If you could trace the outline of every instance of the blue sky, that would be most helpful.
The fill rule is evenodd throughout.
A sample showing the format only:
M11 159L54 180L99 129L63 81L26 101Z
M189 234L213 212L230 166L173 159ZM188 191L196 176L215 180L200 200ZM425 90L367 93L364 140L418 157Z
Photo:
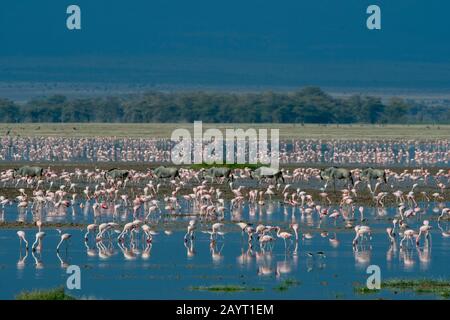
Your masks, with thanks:
M421 76L427 85L445 87L450 81L449 67L450 47L450 2L443 0L401 0L379 1L351 0L318 0L312 1L290 0L149 0L112 1L102 0L4 0L0 5L0 80L63 80L69 71L77 80L103 79L102 74L112 73L117 81L144 81L171 83L254 85L262 84L285 85L307 84L330 85L335 81L340 85L368 85L373 80L381 85L408 86L413 79L416 86L420 86ZM69 4L78 4L82 11L82 31L70 31L65 28L66 9ZM366 7L371 4L380 5L382 12L382 31L369 31L366 27ZM82 71L95 66L97 73ZM58 74L55 69L64 70Z

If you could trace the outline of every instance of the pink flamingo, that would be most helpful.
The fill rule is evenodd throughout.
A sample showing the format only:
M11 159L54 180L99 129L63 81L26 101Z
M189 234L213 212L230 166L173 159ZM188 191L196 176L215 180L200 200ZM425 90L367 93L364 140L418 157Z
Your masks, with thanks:
M292 234L287 232L281 232L281 228L280 227L276 227L277 231L277 236L278 238L282 238L284 241L285 246L285 250L287 250L287 244L286 240L291 240L292 236Z
M422 234L423 234L426 240L429 240L430 238L430 231L432 227L429 225L429 221L424 219L423 224L419 229L419 233L416 238L416 245L419 245Z
M19 238L20 242L20 248L22 245L22 240L26 245L26 250L28 250L28 242L25 237L25 232L23 231L17 231L17 234Z

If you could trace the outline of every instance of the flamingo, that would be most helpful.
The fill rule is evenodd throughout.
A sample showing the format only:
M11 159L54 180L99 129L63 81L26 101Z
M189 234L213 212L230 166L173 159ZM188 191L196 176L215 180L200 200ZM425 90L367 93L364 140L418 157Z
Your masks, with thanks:
M271 201L272 199L272 195L276 194L272 191L272 190L274 186L272 185L270 185L267 189L265 193L266 194L270 195L269 196L269 200Z
M213 241L216 239L217 235L218 234L223 236L223 233L219 231L223 225L223 223L214 223L212 226L212 227L211 231L204 231L202 232L210 234L210 240Z
M247 227L251 226L251 224L243 222L239 222L235 224L238 226L239 226L242 232L242 236L243 236L245 232Z
M430 238L430 231L432 227L429 225L429 221L424 219L423 224L419 229L419 233L416 238L416 243L417 247L419 245L422 234L423 234L426 239L429 240Z
M365 207L361 206L358 208L360 215L360 220L363 221L364 221L364 208Z
M124 235L131 231L135 228L135 226L134 222L130 222L125 224L123 229L121 233L119 235L117 239L119 241L123 241Z
M336 222L338 218L341 214L340 211L336 210L334 210L329 216L329 217L334 219L335 223L336 226Z
M59 252L59 249L63 242L64 242L68 243L66 242L71 238L71 234L67 233L62 233L62 231L58 229L57 230L58 232L61 236L60 242L58 244L56 248L56 251ZM66 248L67 250L67 245Z
M253 236L256 231L252 226L250 226L246 228L246 232L248 236L248 243L251 247L252 239L253 241Z
M146 225L148 224L143 224L141 227L141 228L145 234L147 238L146 237L146 241L149 245L151 243L153 238L152 233L150 226Z
M42 247L42 241L46 234L42 231L40 231L36 233L35 238L36 238L35 241L32 246L32 251L36 251L36 250L40 251Z
M295 236L296 241L298 241L298 229L299 227L297 223L294 223L290 225L293 230L294 230Z
M20 248L22 245L22 240L26 245L26 250L28 250L28 241L26 240L25 233L24 231L17 231L17 234L19 238L20 242Z
M414 230L410 229L406 230L405 230L403 234L404 235L400 243L400 248L403 248L403 243L406 239L409 243L410 240L412 244L412 239L415 235L416 234Z
M261 248L264 249L267 244L272 242L275 241L275 238L274 238L270 235L265 234L259 238L259 243Z
M103 234L106 230L110 228L110 225L107 223L101 223L98 227L98 234L97 232L96 239L97 241L102 240Z
M191 220L187 228L187 232L184 237L184 241L187 242L189 236L192 241L194 238L194 232L196 228L196 222L195 220Z
M38 230L39 232L42 231L42 221L41 220L37 220L36 223L37 228L38 226Z
M441 221L439 220L445 216L443 215L449 214L450 216L450 208L443 208L441 214L438 218L438 221Z
M366 226L357 225L354 229L356 234L355 238L353 240L353 245L356 245L358 242L359 238L363 239L364 235L368 234L370 237L371 231L370 227Z
M88 236L90 232L95 232L97 230L98 226L97 224L89 224L86 228L87 231L84 237L85 241L88 241Z
M277 231L277 236L278 238L282 238L284 241L285 246L285 250L287 250L287 244L286 240L291 240L292 236L292 234L287 232L281 232L281 228L280 227L276 227Z
M391 242L391 244L395 242L395 236L396 236L395 232L395 228L398 221L397 219L393 219L393 228L388 227L387 229L386 227L386 231Z

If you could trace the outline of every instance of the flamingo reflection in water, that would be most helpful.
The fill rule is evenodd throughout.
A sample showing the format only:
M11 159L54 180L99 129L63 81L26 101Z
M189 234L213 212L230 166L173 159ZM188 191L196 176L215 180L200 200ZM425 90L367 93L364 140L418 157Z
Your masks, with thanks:
M362 245L358 246L355 246L353 251L356 264L359 267L363 267L363 268L369 265L371 260L372 254L372 247L369 245Z
M417 247L417 252L420 264L421 269L423 270L427 270L431 261L431 245L428 244L428 243L424 243L426 244L421 248Z
M147 243L146 242L145 247L142 252L141 257L144 261L145 260L149 259L151 255L152 243Z
M70 264L68 262L67 251L63 259L60 254L58 250L56 253L57 257L60 262L61 268L66 269L68 268Z
M17 263L17 269L22 270L25 266L28 255L28 250L25 251L25 254L22 258L22 250L20 250L19 257L19 259Z
M195 241L191 240L192 241L186 242L185 240L184 245L187 251L186 250L186 254L188 259L192 259L196 254L195 247Z
M223 247L224 247L224 243L223 242L220 246L220 250L218 247L217 241L213 240L211 241L210 242L210 251L213 263L215 264L219 264L223 262L224 257L222 253Z
M35 262L35 265L36 269L43 269L44 267L44 265L41 258L42 258L40 253L35 253L35 251L32 251L32 256Z
M411 269L414 265L415 264L414 257L414 252L415 252L414 248L410 248L406 247L407 248L401 248L400 251L400 259L403 263L404 268L407 269Z

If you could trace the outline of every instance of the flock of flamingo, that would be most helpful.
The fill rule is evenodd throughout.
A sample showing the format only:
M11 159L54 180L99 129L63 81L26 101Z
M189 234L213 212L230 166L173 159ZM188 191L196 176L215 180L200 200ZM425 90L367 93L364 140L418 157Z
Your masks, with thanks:
M354 140L350 141L338 140L298 139L280 140L280 163L333 163L337 165L363 163L367 165L375 164L387 166L392 165L434 165L439 164L448 165L450 161L450 140L413 141L404 139L388 140ZM118 138L110 137L84 138L3 136L0 140L0 161L57 161L62 162L78 161L101 162L169 162L172 143L167 139L143 138Z
M31 248L32 252L41 251L46 233L43 229L45 218L64 217L69 214L76 215L79 209L85 214L93 211L94 221L85 227L84 241L89 253L91 242L103 253L107 252L104 241L116 241L124 253L131 255L137 241L145 242L147 255L158 229L164 226L168 218L181 223L187 220L186 232L182 240L188 251L198 232L209 235L210 247L215 253L217 243L224 240L227 231L239 230L251 249L257 245L263 252L272 250L278 238L283 241L285 251L290 253L291 245L295 243L293 253L297 253L299 240L312 240L314 231L305 227L316 226L322 237L328 237L331 244L338 242L336 235L332 238L323 227L353 229L355 234L352 244L355 251L371 242L373 231L365 211L366 207L357 205L362 193L368 193L378 216L386 219L393 226L386 228L386 238L393 247L399 244L401 249L424 246L430 248L432 224L436 222L442 237L450 238L450 232L440 225L450 217L450 209L445 206L444 197L450 181L450 171L439 170L432 174L426 169L404 170L400 172L386 170L387 182L379 181L367 181L358 178L361 169L352 170L356 182L336 192L338 200L334 205L325 184L316 197L302 190L300 186L321 184L320 169L312 168L282 169L286 184L250 180L250 168L234 169L235 180L227 184L222 178L203 179L200 170L180 169L180 177L173 180L157 179L150 169L146 172L130 170L127 179L114 179L106 177L105 170L93 169L56 172L49 167L43 177L14 177L13 170L2 171L0 175L0 187L13 189L18 194L12 200L0 195L1 217L9 208L17 206L19 221L24 221L30 213L37 228ZM275 204L283 208L285 217L291 214L289 224L279 225L266 225L261 218L263 214L272 215ZM56 252L71 239L71 234L57 229L60 237ZM390 217L385 207L387 199L396 204L396 214ZM29 247L25 231L19 230L17 235L28 251ZM253 221L242 220L243 209L248 207L248 212ZM429 215L426 208L431 202L433 206L434 215ZM165 235L173 234L171 230L164 230ZM322 251L315 255L326 256ZM418 226L413 229L409 224Z

